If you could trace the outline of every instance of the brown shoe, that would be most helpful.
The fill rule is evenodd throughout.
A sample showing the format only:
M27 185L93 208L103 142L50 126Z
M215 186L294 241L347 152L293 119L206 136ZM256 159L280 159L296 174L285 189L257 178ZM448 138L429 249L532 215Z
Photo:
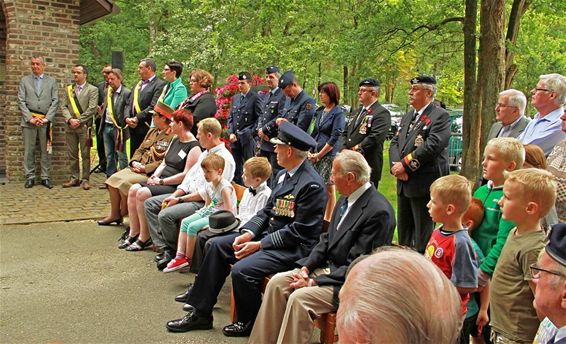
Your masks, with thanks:
M89 190L91 187L88 181L89 180L83 180L80 185L83 190Z
M63 183L62 186L64 188L75 187L80 185L79 180L77 179L72 179L68 181Z

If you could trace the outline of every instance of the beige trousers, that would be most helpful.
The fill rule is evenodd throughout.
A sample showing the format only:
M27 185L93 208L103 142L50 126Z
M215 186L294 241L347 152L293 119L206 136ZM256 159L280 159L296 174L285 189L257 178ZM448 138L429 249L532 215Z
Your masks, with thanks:
M333 311L333 286L320 286L306 287L295 290L289 286L292 274L299 272L299 268L295 270L279 273L272 277L266 288L260 310L254 324L249 343L265 344L278 343L292 344L309 343L314 327L313 321L321 314ZM328 273L328 269L316 270L310 277L323 273Z
M68 157L70 165L70 169L71 179L76 179L85 180L89 180L90 164L90 148L85 145L89 134L88 130L85 126L81 126L75 129L66 128L66 135L65 133ZM82 169L82 171L79 170L79 150L80 150Z

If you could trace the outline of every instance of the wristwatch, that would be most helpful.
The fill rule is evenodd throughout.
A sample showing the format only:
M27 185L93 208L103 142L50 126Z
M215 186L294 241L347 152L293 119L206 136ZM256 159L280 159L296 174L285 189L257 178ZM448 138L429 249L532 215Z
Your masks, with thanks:
M181 204L179 203L184 203L185 200L181 197L178 198L178 203Z
M164 179L159 179L159 185L164 185Z

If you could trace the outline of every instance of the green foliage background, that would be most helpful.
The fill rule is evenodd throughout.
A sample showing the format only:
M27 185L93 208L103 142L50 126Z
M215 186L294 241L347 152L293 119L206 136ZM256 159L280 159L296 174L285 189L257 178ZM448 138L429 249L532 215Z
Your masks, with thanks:
M284 70L293 69L309 94L323 81L336 81L346 93L341 97L344 103L355 104L357 84L361 78L376 77L382 82L382 102L395 102L403 107L407 102L408 81L418 73L434 74L439 80L438 98L452 107L461 107L463 94L463 45L462 18L464 14L464 2L449 0L380 0L374 1L352 0L266 0L262 1L240 0L215 1L211 0L117 0L121 13L81 27L81 43L80 60L95 72L90 74L92 81L100 81L102 77L99 72L105 63L110 61L112 49L124 51L126 84L132 86L137 78L137 64L140 59L147 56L155 57L159 67L170 58L182 61L187 69L202 68L211 71L217 84L223 83L226 76L242 70L262 74L266 66L274 64ZM560 14L566 11L564 2L548 0L533 0L527 12L523 17L517 46L513 48L519 69L512 86L527 93L541 74L556 72L564 74L566 67L566 26ZM348 69L348 78L345 84L344 69ZM508 12L512 4L508 1ZM188 73L183 76L186 83Z

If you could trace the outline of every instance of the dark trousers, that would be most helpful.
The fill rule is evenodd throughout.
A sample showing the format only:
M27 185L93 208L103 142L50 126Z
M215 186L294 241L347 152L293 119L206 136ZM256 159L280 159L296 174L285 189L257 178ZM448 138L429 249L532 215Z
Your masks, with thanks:
M104 145L103 132L101 127L102 123L102 117L98 117L94 119L96 132L97 148L97 153L99 160L99 167L104 173L106 170L106 166L107 166L105 149Z
M423 254L433 229L433 222L428 212L426 205L430 200L430 196L409 198L398 194L398 216L397 227L399 244L415 248L419 252Z
M211 315L219 294L227 276L231 273L233 289L237 313L237 320L243 322L254 321L261 305L261 285L265 277L278 272L288 270L293 267L293 262L283 260L269 251L260 250L240 260L235 259L232 243L239 233L234 233L213 240L206 254L202 264L203 268L197 276L188 300L189 304L195 307L198 313L204 316ZM232 263L232 269L229 268Z
M219 238L224 236L233 234L235 232L229 232L221 234L215 234L211 232L207 229L198 232L197 238L197 242L194 250L190 268L191 273L198 274L202 265L205 255L213 241Z
M231 144L232 152L233 157L235 161L235 168L234 181L238 184L243 185L243 181L242 177L243 173L243 166L245 162L249 159L254 156L255 145L255 141L252 139L241 141L239 140Z

